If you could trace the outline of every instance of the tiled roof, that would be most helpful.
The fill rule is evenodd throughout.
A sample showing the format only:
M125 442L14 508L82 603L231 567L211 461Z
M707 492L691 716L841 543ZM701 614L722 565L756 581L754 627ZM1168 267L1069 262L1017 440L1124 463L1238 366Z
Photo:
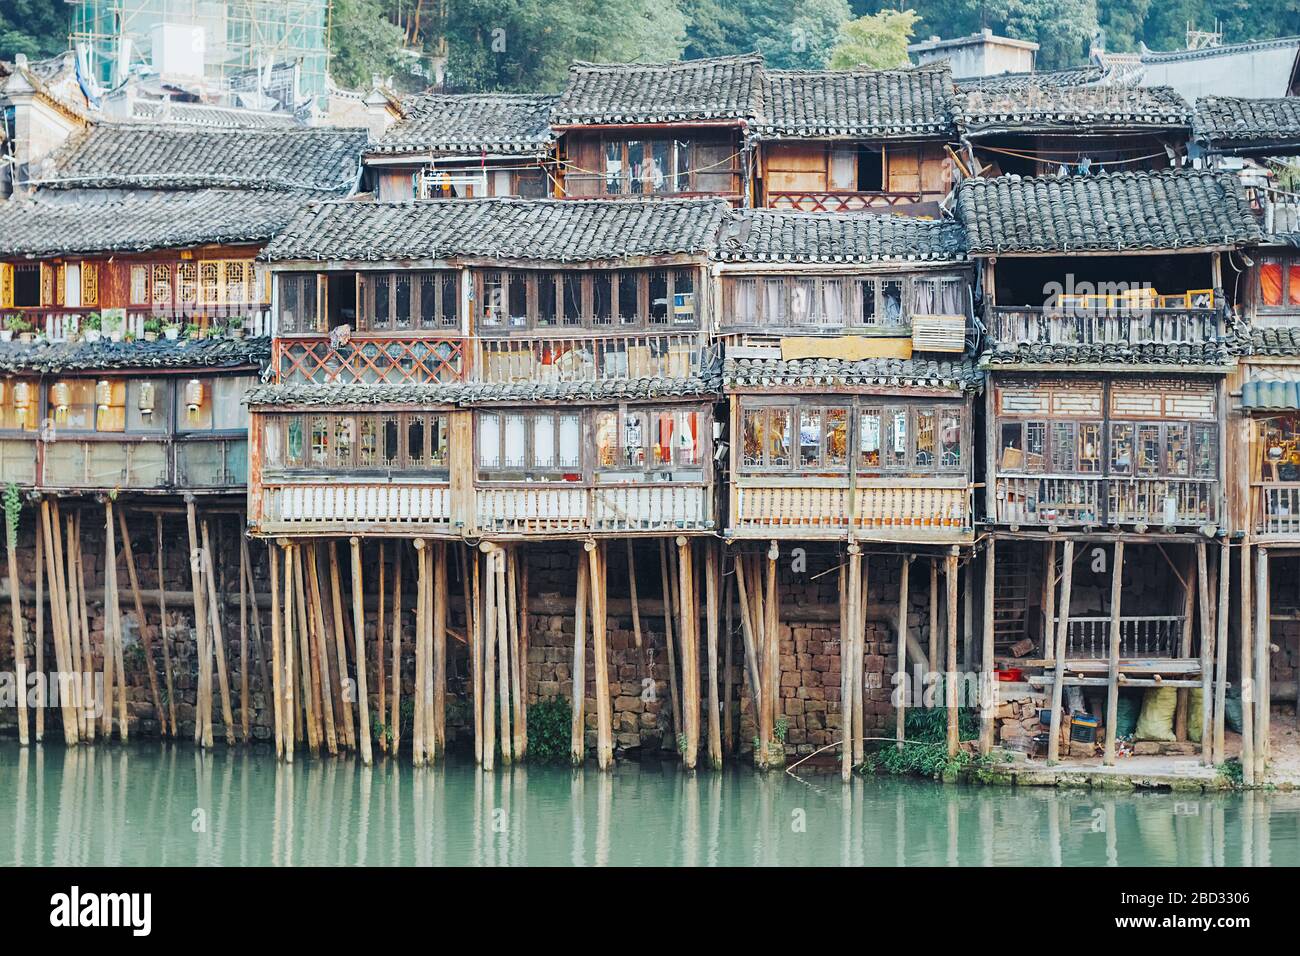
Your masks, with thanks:
M983 372L970 361L946 362L918 359L872 359L853 361L834 359L802 359L798 360L743 358L726 358L723 365L723 384L728 389L843 386L854 387L888 387L905 386L943 388L959 391L978 389L983 380Z
M1095 176L1022 178L1017 176L965 180L958 189L955 212L966 231L970 252L977 254L1020 253L1069 253L1144 249L1171 250L1259 242L1262 234L1239 181L1231 174L1207 170L1182 169L1159 172L1114 173Z
M295 114L288 111L274 111L178 102L169 99L157 100L136 99L132 105L131 119L144 122L177 124L189 127L240 129L268 129L301 128L306 124Z
M115 369L230 368L265 365L270 355L270 340L266 338L218 339L143 342L70 342L0 343L0 370L11 372L53 373Z
M129 193L123 196L72 201L40 196L0 202L0 257L139 251L213 243L265 241L281 229L304 204L322 194L297 191L260 192L256 191L199 190L195 191Z
M541 152L552 138L549 126L549 113L556 98L529 94L421 94L402 100L403 117L369 150L376 153L397 154L417 152L448 153L488 153L532 154Z
M828 215L816 213L762 209L749 209L732 212L720 238L718 257L726 261L823 263L926 260L953 261L965 258L965 240L960 226L953 222L906 217L863 214Z
M1079 86L1098 83L1107 79L1108 69L1097 64L1083 67L1063 70L1004 73L981 77L962 78L956 85L959 93L975 90L991 91L996 90L1010 91L1029 87L1066 86Z
M947 65L906 70L844 71L768 71L764 74L764 107L752 127L756 135L764 139L817 137L826 138L904 138L953 135L953 81Z
M749 120L759 113L762 90L763 59L758 53L675 62L648 64L614 64L574 63L570 68L568 82L553 109L550 121L557 125L684 122L710 120Z
M1300 98L1243 98L1214 96L1198 99L1196 105L1195 131L1198 138L1211 143L1237 142L1263 144L1270 142L1289 144L1300 142Z
M984 356L988 366L1059 365L1096 366L1123 366L1140 365L1191 368L1219 368L1232 364L1234 349L1228 341L1198 344L1178 343L1103 344L1075 345L1029 343L1000 347Z
M49 188L97 188L182 189L215 188L344 191L352 186L368 136L364 130L326 128L242 129L212 129L178 125L151 125L129 122L91 126L57 151L34 180L37 185Z
M1019 82L965 89L957 94L957 121L960 128L970 133L1012 130L1044 130L1092 128L1183 128L1191 126L1191 108L1175 91L1167 87L1137 87L1107 84L1081 85L1037 81L1031 76Z
M1264 356L1291 357L1300 356L1300 328L1276 327L1278 328L1251 328L1250 333L1250 354Z
M400 203L332 202L314 204L302 210L265 251L268 259L408 260L470 256L557 261L594 261L634 255L666 255L710 252L730 208L724 200L527 200L493 198Z
M264 385L253 389L244 397L248 405L364 406L369 405L452 405L463 407L501 403L550 403L583 404L628 401L644 401L716 397L720 393L721 381L717 376L670 378L661 377L570 382L536 382L496 383L484 382L384 385L352 384L298 384Z

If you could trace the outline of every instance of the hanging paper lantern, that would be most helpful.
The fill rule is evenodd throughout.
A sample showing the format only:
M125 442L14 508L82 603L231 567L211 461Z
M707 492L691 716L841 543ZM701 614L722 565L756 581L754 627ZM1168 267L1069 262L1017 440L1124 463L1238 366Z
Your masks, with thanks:
M155 402L156 396L154 383L150 382L142 382L139 387L138 398L138 410L141 416L146 419L151 418L155 408Z
M13 397L13 401L16 408L22 410L30 407L33 403L33 397L30 383L24 381L20 381L14 384Z
M102 412L107 410L112 404L112 383L106 379L97 381L95 389L95 399L98 410Z
M203 383L198 379L190 379L185 386L185 401L190 421L196 421L203 402L204 394Z
M55 408L55 420L59 423L66 422L71 402L71 388L67 382L56 382L51 389L51 401Z

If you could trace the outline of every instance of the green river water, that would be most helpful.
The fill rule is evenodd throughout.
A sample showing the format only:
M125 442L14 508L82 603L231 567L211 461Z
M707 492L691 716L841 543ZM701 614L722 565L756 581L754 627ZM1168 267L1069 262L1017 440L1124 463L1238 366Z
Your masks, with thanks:
M611 773L524 766L485 774L463 759L420 770L384 760L369 770L350 758L278 764L265 750L204 753L178 745L104 745L67 750L60 744L25 749L0 741L0 865L808 865L1300 865L1300 794L1216 794L1128 793L943 785L925 781L867 778L844 785L834 776L758 775L743 767L687 774L674 763L621 765Z

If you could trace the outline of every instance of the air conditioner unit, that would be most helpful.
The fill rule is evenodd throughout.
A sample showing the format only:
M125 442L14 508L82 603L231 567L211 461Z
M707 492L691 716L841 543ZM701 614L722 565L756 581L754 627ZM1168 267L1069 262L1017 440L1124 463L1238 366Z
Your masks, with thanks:
M965 317L960 315L921 315L913 314L911 318L912 326L912 342L914 351L939 352L953 352L960 353L964 351L966 323Z

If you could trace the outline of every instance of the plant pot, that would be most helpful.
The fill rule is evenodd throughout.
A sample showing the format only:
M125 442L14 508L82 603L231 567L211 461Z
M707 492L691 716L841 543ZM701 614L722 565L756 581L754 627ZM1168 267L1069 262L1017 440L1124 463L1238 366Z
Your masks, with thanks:
M156 342L158 337L156 332L149 331L151 332L144 332L143 337L146 342Z
M8 342L12 341L14 333L12 329L4 329L0 331L0 341L4 342Z
M240 327L229 330L229 337L236 340L242 340L245 336L244 328Z
M35 332L22 332L19 337L21 342L26 343L31 343L35 341L36 337Z
M122 341L123 334L120 330L116 330L109 333L110 341L114 342L118 342Z
M94 329L86 329L83 333L83 337L87 343L95 343L99 341L102 334L100 330Z
M174 341L178 339L180 330L178 327L168 327L163 330L163 334L167 340Z

